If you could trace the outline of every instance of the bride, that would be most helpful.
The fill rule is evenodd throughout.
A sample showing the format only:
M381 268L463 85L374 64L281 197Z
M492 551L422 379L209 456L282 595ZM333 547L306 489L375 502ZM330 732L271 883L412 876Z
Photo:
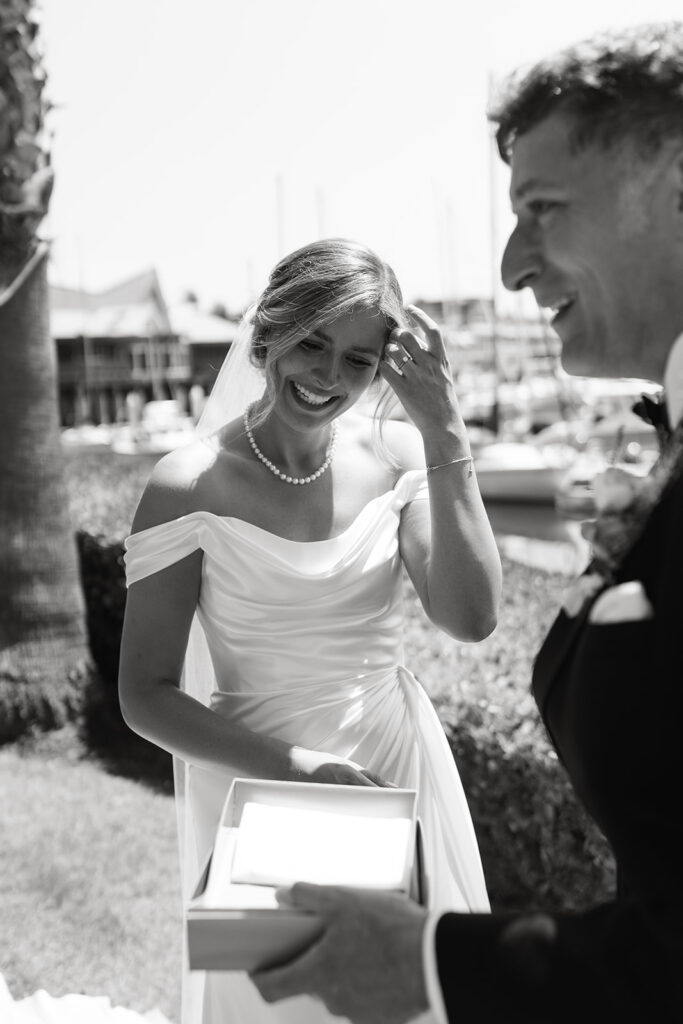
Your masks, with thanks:
M404 565L429 619L456 639L477 642L495 627L500 587L500 561L479 493L442 339L434 321L412 306L406 309L393 270L365 246L334 238L313 243L282 259L248 316L213 389L195 441L160 460L141 500L126 547L128 594L121 653L120 698L125 719L133 729L175 755L182 817L185 894L211 844L225 795L234 776L371 786L395 785L417 789L432 907L488 911L485 885L470 815L447 741L427 696L403 663L401 585ZM331 1020L322 1006L306 997L269 1007L243 972L191 974L184 993L184 1022L319 1022ZM353 408L360 398L384 390L396 395L413 424L380 418L379 425Z

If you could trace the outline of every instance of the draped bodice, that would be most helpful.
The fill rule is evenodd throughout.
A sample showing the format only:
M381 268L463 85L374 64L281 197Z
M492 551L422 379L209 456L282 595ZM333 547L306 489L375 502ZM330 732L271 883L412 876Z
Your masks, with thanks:
M402 581L399 535L401 512L412 501L429 496L425 469L405 472L392 489L369 501L340 536L312 543L288 540L242 520L199 511L136 533L127 539L125 559L129 585L166 568L200 548L204 555L197 617L203 629L191 631L186 662L186 689L228 720L253 732L351 761L400 786L418 789L418 812L424 829L427 875L436 882L429 902L461 909L488 909L484 880L466 800L446 738L429 699L413 675L403 666ZM230 779L226 771L212 771L191 765L188 792L192 810L193 839L200 864L210 847ZM212 677L208 693L202 687L207 675ZM213 666L205 659L205 640Z
M392 489L370 501L341 535L323 541L299 542L283 538L239 519L198 511L134 534L127 539L125 560L129 584L170 565L199 548L203 551L202 577L198 613L209 647L216 677L215 703L220 703L221 694L271 691L315 682L340 680L390 668L402 662L402 601L398 529L401 511L408 502L427 495L425 471L406 471Z

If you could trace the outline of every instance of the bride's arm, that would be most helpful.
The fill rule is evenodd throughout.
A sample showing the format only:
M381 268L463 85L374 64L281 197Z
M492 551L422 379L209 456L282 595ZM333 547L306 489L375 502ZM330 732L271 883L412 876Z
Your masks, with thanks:
M202 552L196 551L170 566L132 584L128 592L122 639L119 678L119 695L123 717L131 729L170 752L195 765L263 778L362 785L382 784L380 780L328 753L295 746L275 738L257 734L240 724L230 722L181 689L179 683L191 623L199 592Z
M473 642L480 641L489 635L496 626L501 589L501 569L499 556L474 475L469 475L468 463L457 463L429 475L429 503L417 500L403 510L400 532L401 555L426 613L432 622L458 640ZM428 445L424 444L426 455L430 458Z
M119 692L122 714L130 728L172 753L190 762L207 768L234 769L244 773L274 778L286 778L289 769L287 744L246 734L245 729L229 723L181 689L179 683L191 623L199 592L202 552L196 551L174 564L132 584L128 591L122 638L119 677Z
M429 506L418 500L404 508L400 531L401 555L426 613L434 623L456 638L465 641L478 641L489 635L496 625L502 582L500 559L473 469L465 424L460 413L442 338L436 324L422 313L411 308L414 318L426 335L429 349L424 350L412 332L400 331L395 339L400 349L414 357L399 377L391 367L383 368L383 374L395 390L419 431L405 428L400 439L401 461L406 468L419 466L438 467L428 472Z
M334 755L298 747L275 738L260 735L237 723L232 723L180 689L180 680L192 619L198 602L201 580L202 552L198 549L171 565L129 585L121 644L119 695L122 714L129 727L152 742L187 761L203 767L274 779L372 785L374 778ZM176 519L189 512L186 493L171 460L153 478L140 503L133 526L134 533Z

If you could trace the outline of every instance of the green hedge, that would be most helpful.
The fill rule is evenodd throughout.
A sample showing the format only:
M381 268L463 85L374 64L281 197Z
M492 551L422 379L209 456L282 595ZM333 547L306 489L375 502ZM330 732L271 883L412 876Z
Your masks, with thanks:
M408 592L405 641L408 660L434 701L453 750L468 797L480 845L492 903L496 909L582 907L611 896L614 890L614 865L607 844L577 804L569 782L548 741L529 690L532 657L553 616L566 580L505 561L504 601L498 628L492 637L478 645L457 645L426 623L416 597ZM93 466L91 458L70 465L70 481L93 656L106 688L88 723L91 740L100 748L116 744L118 753L129 752L129 770L169 777L168 756L136 737L121 722L116 694L119 640L126 596L122 538L128 530L135 505L151 467L151 461Z
M100 677L100 686L90 690L82 724L84 737L90 747L118 773L143 778L168 791L172 785L172 760L166 752L143 739L127 727L120 712L117 690L120 640L126 599L125 571L123 560L123 539L129 532L135 508L154 464L155 458L118 456L108 452L67 452L66 467L72 519L75 525L91 652Z
M55 671L55 664L51 662L40 671L25 672L17 669L6 656L0 663L0 744L12 742L36 730L41 731L63 728L68 722L76 721L82 713L84 705L84 697L98 682L90 665L83 663L77 664L61 673Z
M87 613L91 650L96 664L107 687L115 691L117 682L120 638L126 599L125 573L123 559L123 539L128 534L136 506L155 461L152 457L117 456L106 452L67 452L67 480L72 518L75 527Z
M567 582L565 577L543 573L503 559L504 587L498 627L492 636L478 645L457 645L424 623L424 615L416 598L408 592L405 641L412 667L433 700L449 740L467 794L479 842L491 900L497 910L540 907L574 909L613 897L616 883L613 857L607 842L577 802L567 776L550 743L529 688L533 658L554 617Z
M455 725L448 727L449 737L471 808L491 898L498 910L537 906L552 909L576 909L613 896L615 889L614 861L607 843L578 805L566 774L530 719L519 723L477 705L462 708Z

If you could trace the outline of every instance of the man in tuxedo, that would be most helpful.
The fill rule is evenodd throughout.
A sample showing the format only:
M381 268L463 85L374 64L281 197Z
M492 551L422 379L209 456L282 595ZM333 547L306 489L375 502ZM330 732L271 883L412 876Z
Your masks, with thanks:
M493 116L501 155L511 168L511 202L517 221L505 251L501 273L508 289L531 288L540 306L554 309L553 325L562 342L562 366L576 375L644 377L665 384L671 435L647 485L631 503L622 495L596 525L594 559L553 625L535 661L533 688L541 715L579 797L610 841L618 863L619 889L613 901L575 913L464 915L434 915L400 898L304 885L295 886L286 898L321 915L325 928L319 940L292 963L255 975L263 995L273 1001L303 990L320 996L331 1011L360 1024L402 1024L431 1009L436 1020L462 1023L667 1021L683 1021L683 741L683 307L683 23L667 23L602 35L563 52L511 80Z

